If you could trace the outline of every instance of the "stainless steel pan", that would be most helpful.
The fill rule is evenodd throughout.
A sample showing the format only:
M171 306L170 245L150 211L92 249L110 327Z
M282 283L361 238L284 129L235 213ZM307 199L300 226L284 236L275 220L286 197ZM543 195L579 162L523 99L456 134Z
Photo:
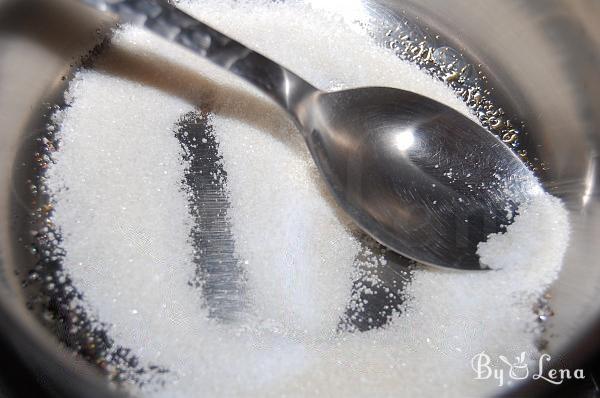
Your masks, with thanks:
M570 245L560 277L550 291L549 300L554 315L545 323L547 350L564 365L574 366L599 347L596 334L600 329L600 244L600 196L597 185L600 180L597 161L600 150L600 27L600 3L589 0L507 0L503 1L383 0L376 3L364 1L363 13L372 17L374 34L382 41L386 40L385 28L406 20L414 21L434 43L451 47L475 65L479 64L491 88L493 101L514 118L525 122L524 135L520 139L547 190L563 199L569 209L573 229ZM49 105L60 103L61 94L74 69L94 57L93 49L107 37L115 22L71 0L0 0L0 331L52 389L66 395L105 396L113 391L95 368L58 345L56 337L43 326L38 315L26 307L32 293L21 285L35 265L36 258L23 232L33 210L27 183L33 172L26 160L35 154L35 138L46 126ZM517 386L528 393L548 385L530 385Z

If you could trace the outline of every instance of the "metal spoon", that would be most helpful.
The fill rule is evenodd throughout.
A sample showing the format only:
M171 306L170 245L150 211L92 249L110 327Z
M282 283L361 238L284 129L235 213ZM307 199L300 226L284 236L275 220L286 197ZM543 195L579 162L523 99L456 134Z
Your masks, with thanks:
M87 4L119 16L121 20L141 26L204 57L244 79L261 90L287 111L297 124L317 165L338 202L360 227L379 242L399 253L425 264L460 269L485 269L476 253L478 244L510 223L518 206L540 191L539 185L524 163L496 137L468 118L447 106L415 93L391 88L373 87L346 90L328 93L319 90L292 72L190 16L163 0L82 0Z

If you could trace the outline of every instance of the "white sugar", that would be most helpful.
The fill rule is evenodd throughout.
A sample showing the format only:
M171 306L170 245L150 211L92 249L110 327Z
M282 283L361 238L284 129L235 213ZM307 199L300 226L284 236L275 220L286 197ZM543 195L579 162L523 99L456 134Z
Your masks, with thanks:
M354 274L353 264L359 245L340 222L335 207L325 192L325 187L301 142L301 136L287 125L278 125L278 119L263 121L280 128L267 133L233 118L213 117L213 124L227 171L231 203L231 218L238 251L248 263L246 269L259 317L275 320L291 330L312 335L335 333L340 317L345 309ZM298 141L290 145L289 140Z
M240 396L388 396L479 395L495 391L494 380L474 380L470 360L479 351L511 357L523 351L535 354L533 304L557 276L568 241L568 219L560 201L543 193L522 210L506 234L493 236L478 249L483 262L496 270L487 272L461 273L417 267L405 292L407 301L385 328L351 333L337 329L347 307L366 304L350 294L353 282L360 276L377 283L377 277L369 271L384 266L385 260L367 251L366 260L356 260L365 249L352 231L351 225L328 195L300 135L281 111L253 89L206 62L139 29L127 27L117 33L110 48L99 61L96 70L79 72L66 95L69 107L55 115L60 146L46 175L55 210L53 220L62 232L65 270L84 297L82 302L98 323L109 325L108 335L139 358L141 366L158 365L168 369L163 387L155 380L132 391L136 394L168 397L205 395ZM300 3L204 1L181 3L189 12L279 61L320 88L331 89L368 85L386 85L417 91L469 115L468 108L443 84L373 44L365 33L342 22L326 7L311 8ZM226 325L209 318L202 291L188 284L195 272L190 192L183 183L189 164L173 131L180 117L207 102L214 108L209 118L227 176L228 211L237 255L246 273L247 317Z

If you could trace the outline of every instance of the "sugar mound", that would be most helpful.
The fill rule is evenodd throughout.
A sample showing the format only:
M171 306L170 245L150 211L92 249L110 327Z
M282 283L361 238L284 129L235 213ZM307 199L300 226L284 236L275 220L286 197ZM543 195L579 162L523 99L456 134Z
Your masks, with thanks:
M64 269L82 295L81 302L96 323L108 325L108 335L121 345L130 348L143 366L158 365L169 370L162 378L130 386L135 396L194 397L201 391L208 396L397 396L471 396L494 392L497 386L493 380L474 380L469 359L484 350L492 356L539 352L534 343L535 316L532 306L557 275L568 240L567 212L559 200L543 193L523 209L506 233L490 237L478 250L483 262L496 269L490 272L460 273L416 267L404 292L405 304L393 311L386 326L361 333L340 329L347 307L367 304L350 294L357 278L378 280L369 270L386 266L382 257L368 251L328 194L300 137L285 115L252 88L194 56L137 28L125 27L115 34L111 47L92 70L80 70L66 94L69 106L55 115L59 147L45 176L55 210L51 219L61 231ZM343 23L330 11L297 2L248 2L207 0L180 2L190 13L272 57L324 90L367 85L395 86L424 94L469 115L468 108L445 85L372 43L364 32ZM226 175L226 190L230 203L228 214L238 259L245 272L248 303L247 316L229 324L211 318L201 291L189 282L195 278L195 250L190 235L194 225L189 189L183 182L191 164L174 132L181 116L207 104L212 108L208 118Z

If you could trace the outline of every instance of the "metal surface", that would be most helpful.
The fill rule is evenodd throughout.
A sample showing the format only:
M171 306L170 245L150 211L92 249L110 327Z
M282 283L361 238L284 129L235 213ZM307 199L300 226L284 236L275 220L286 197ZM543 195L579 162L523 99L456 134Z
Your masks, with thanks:
M164 0L81 0L82 2L100 10L112 13L120 17L121 21L143 27L164 38L180 45L207 59L244 79L261 90L291 114L295 116L297 104L306 96L314 92L315 88L305 81L280 65L253 51L236 41L206 25Z
M565 366L574 367L597 348L600 325L600 269L598 265L600 230L600 196L598 192L598 153L600 149L600 82L596 76L600 59L600 3L587 0L517 0L473 2L469 0L382 0L383 8L366 1L359 12L375 26L396 24L399 16L418 17L423 26L430 26L432 39L438 34L447 41L438 45L450 45L480 64L488 77L494 98L506 111L527 122L528 131L523 144L544 166L538 171L545 189L562 199L569 208L572 233L562 272L550 292L554 315L546 325L547 350ZM0 0L0 119L2 143L0 147L0 332L34 370L41 381L63 396L108 396L114 394L106 385L105 379L86 363L58 345L55 339L25 306L26 297L21 286L23 275L14 273L31 268L36 262L19 234L30 206L19 194L29 177L18 167L24 146L40 134L48 105L56 102L64 88L63 76L68 76L80 57L100 42L114 22L70 0ZM549 384L538 380L538 385L522 383L515 396L530 396Z
M361 88L316 96L308 108L306 117L302 119L308 145L313 156L339 202L360 226L378 241L401 254L425 264L461 269L482 269L476 247L491 233L495 233L511 222L506 208L516 208L541 190L538 183L522 161L498 139L471 120L442 104L413 93L394 89L376 88Z
M326 93L318 90L292 72L188 15L164 0L82 0L87 4L118 15L122 20L141 26L206 58L244 79L263 91L291 115L303 132L310 151L320 170L341 206L370 236L398 253L424 264L457 269L479 270L487 267L480 263L477 248L489 235L503 230L512 220L515 209L542 191L525 164L507 147L489 132L463 115L447 106L417 94L395 89L372 87Z

